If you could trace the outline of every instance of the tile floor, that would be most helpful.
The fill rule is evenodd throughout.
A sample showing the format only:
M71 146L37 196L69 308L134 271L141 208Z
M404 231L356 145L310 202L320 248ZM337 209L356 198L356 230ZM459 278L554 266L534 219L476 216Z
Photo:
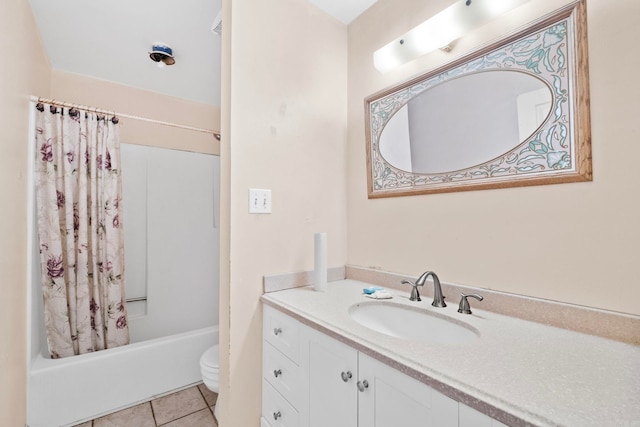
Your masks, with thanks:
M213 410L217 399L217 394L207 389L204 385L200 384L153 400L145 403L80 424L74 427L198 427L219 427L213 414Z

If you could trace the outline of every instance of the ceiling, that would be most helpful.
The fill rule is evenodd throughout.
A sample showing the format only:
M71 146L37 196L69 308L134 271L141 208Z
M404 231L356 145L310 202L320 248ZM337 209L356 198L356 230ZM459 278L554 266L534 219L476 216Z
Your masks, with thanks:
M348 24L356 18L372 5L379 0L308 0L313 4L328 14L333 16L345 24Z
M168 95L216 106L220 105L220 74L221 38L211 31L212 24L221 7L222 0L115 0L108 2L81 0L29 0L50 62L54 69L79 74ZM378 0L309 0L314 5L347 24ZM161 69L147 57L151 47L156 42L170 45L177 64Z

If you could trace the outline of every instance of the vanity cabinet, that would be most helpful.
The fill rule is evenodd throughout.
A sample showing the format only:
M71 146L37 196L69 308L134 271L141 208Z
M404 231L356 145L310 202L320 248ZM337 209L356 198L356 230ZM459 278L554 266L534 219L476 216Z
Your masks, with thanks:
M495 420L442 394L423 383L341 342L305 325L269 306L264 306L263 385L262 427L398 427L506 427Z

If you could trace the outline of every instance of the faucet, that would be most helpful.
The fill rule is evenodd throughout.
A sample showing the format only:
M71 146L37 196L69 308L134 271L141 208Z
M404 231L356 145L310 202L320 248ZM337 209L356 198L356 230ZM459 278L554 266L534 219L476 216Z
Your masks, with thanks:
M415 283L405 280L400 283L406 284L410 284L412 287L410 301L421 301L420 296L418 290L418 286L424 286L426 281L429 276L433 276L434 288L434 299L431 305L435 307L446 307L445 298L442 294L441 285L438 277L435 272L431 271L427 271L418 278Z

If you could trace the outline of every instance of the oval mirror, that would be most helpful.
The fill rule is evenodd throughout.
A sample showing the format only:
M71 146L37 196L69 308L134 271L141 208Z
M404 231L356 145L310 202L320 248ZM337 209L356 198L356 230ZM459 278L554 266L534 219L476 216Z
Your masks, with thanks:
M551 112L553 96L551 89L546 82L529 73L509 70L494 70L464 75L432 87L412 99L392 116L381 133L379 143L380 154L389 164L403 171L422 174L442 173L466 169L489 161L508 152L531 137L545 121Z

